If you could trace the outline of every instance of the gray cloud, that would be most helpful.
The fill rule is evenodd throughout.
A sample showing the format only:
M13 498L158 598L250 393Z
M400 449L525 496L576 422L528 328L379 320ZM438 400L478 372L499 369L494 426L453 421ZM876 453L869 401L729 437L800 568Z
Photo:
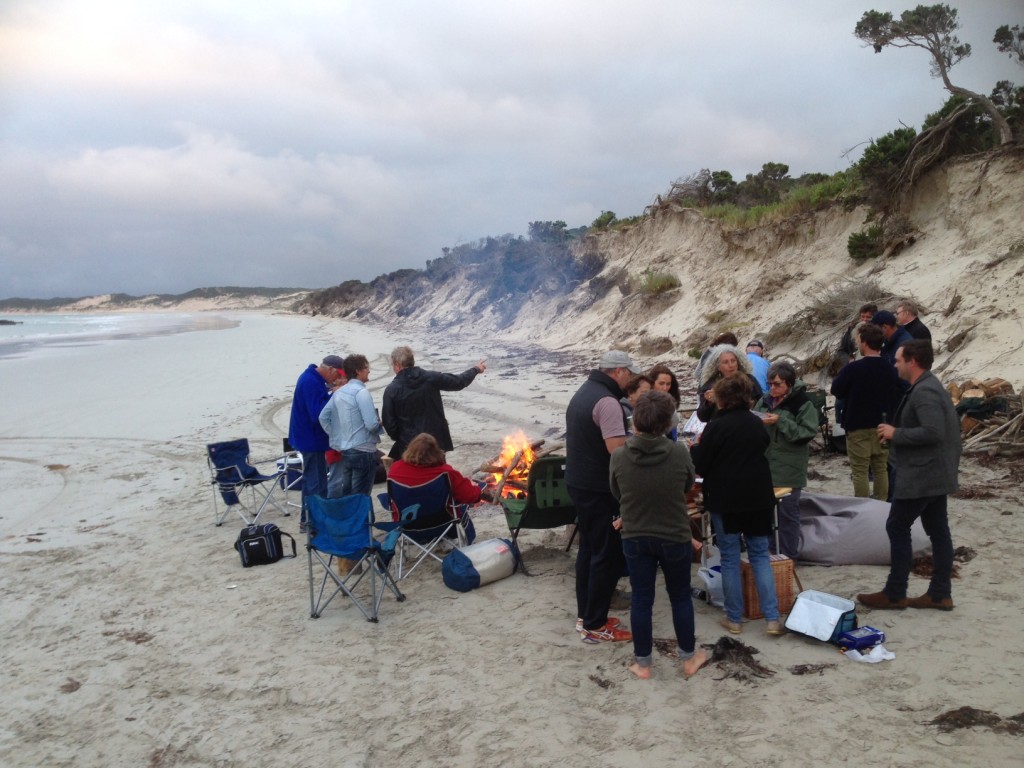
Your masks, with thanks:
M529 220L560 218L577 227L606 209L635 215L674 179L705 167L731 170L738 178L770 160L789 164L793 173L841 170L860 154L843 153L904 123L917 126L947 98L920 50L864 50L851 31L867 8L899 11L911 4L813 1L707 3L645 0L629 4L575 0L558 3L401 2L352 3L306 0L267 9L246 3L154 0L139 8L112 0L50 4L13 0L0 11L0 254L1 296L78 295L107 292L176 292L219 283L319 287L423 263L447 245L505 232L523 233ZM1021 71L989 43L996 25L1021 22L1019 2L978 0L961 9L961 39L973 43L974 55L954 70L956 82L987 93L997 79L1021 79Z

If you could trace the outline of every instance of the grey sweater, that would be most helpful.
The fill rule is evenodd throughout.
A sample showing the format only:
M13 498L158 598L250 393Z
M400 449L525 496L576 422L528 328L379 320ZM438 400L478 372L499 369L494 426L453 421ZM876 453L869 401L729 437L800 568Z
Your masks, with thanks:
M622 523L621 538L650 537L683 543L691 540L685 494L693 485L695 473L689 451L684 443L674 443L668 437L638 434L629 438L625 445L615 450L610 458L610 486L612 494L619 500Z

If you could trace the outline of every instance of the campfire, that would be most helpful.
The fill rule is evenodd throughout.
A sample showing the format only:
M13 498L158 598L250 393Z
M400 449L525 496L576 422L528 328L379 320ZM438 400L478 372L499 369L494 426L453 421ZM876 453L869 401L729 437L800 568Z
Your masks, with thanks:
M485 483L484 493L493 498L525 498L527 492L529 470L536 458L549 454L563 447L562 444L556 444L542 451L538 450L544 445L545 440L530 441L522 430L517 430L514 434L505 436L499 454L479 468L473 477L476 481Z

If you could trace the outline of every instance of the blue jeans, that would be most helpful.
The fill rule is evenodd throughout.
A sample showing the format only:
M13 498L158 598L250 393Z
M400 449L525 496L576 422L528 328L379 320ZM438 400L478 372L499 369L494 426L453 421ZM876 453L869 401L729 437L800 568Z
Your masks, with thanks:
M651 537L622 539L623 552L629 567L629 576L632 593L630 617L635 659L640 667L651 666L653 643L652 614L655 597L655 581L659 564L664 575L666 589L670 602L679 658L684 660L691 657L695 651L694 613L690 589L690 578L692 559L692 548L690 542L682 543Z
M913 559L911 526L919 516L924 529L931 540L933 557L933 572L927 593L936 601L951 597L951 577L953 565L953 546L948 525L947 506L947 495L914 499L899 499L892 502L885 528L890 539L891 561L890 572L883 591L895 602L907 597L908 581Z
M303 466L302 505L300 517L301 524L305 525L307 521L307 498L314 495L323 497L327 497L327 469L325 453L321 452L302 452Z
M377 459L376 452L369 452L352 449L342 451L342 459L332 467L332 474L329 484L328 495L333 498L354 494L371 495L376 469Z
M721 563L725 609L729 622L742 623L743 607L742 582L740 566L741 534L726 533L721 515L712 513L711 517L717 545L721 555ZM752 569L761 609L766 621L777 621L780 617L773 573L769 558L769 536L746 536L748 556Z
M623 572L625 561L620 533L612 527L613 517L617 515L619 510L618 502L610 491L595 491L566 486L577 512L578 518L579 548L575 567L576 581L577 615L583 619L585 628L591 630L601 629L607 622L609 607L617 583Z

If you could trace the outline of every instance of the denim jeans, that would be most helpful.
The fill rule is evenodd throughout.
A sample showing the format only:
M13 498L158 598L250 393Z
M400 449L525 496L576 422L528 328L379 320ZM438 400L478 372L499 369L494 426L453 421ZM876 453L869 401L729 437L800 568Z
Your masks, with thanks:
M632 594L630 618L635 658L639 666L650 666L653 647L652 613L655 596L655 584L658 567L662 570L670 602L679 658L684 660L692 656L695 648L694 613L690 589L692 554L691 544L650 537L622 539L623 552L629 567L629 576Z
M598 630L607 623L609 606L617 583L625 566L621 536L612 526L613 517L618 514L618 502L610 491L596 491L567 486L568 491L578 514L579 548L575 566L576 580L577 614L583 620L585 629Z
M354 494L371 495L376 469L377 457L375 452L369 452L352 449L341 451L342 459L332 467L332 475L329 484L328 495L333 498Z
M327 497L327 470L325 452L302 452L303 466L302 505L300 517L301 524L307 524L307 512L306 501L309 496L315 496Z
M914 499L897 499L892 502L885 528L890 540L891 560L890 572L883 591L895 602L907 597L908 581L913 559L911 526L919 516L924 529L932 542L933 572L927 593L935 600L951 597L951 577L953 565L953 549L947 514L947 495Z
M741 534L726 533L721 515L712 513L711 517L717 545L721 555L721 563L725 609L729 622L742 623L743 609L742 580L740 566ZM766 621L777 621L780 617L774 578L769 558L769 536L747 536L746 540L748 556L751 566L761 608Z

